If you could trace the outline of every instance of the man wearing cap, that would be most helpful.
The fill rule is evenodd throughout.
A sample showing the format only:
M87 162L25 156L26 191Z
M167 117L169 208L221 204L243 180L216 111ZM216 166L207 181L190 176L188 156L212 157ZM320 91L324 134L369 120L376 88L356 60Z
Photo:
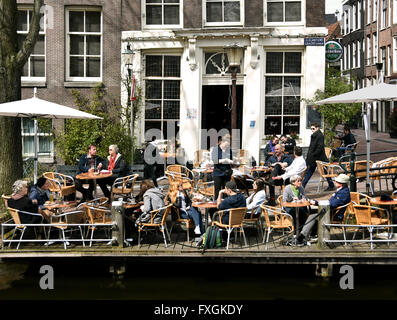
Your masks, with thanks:
M217 202L217 206L219 210L224 210L236 208L246 207L246 200L242 193L240 193L234 181L227 181L224 189L220 190L218 195ZM222 223L227 224L229 223L229 213L227 210L222 216ZM228 196L224 200L224 195Z
M40 209L44 209L44 206L45 202L49 200L50 196L49 185L50 187L49 181L44 177L40 177L37 181L35 185L33 185L30 191L30 195L29 196L32 201L36 200L38 205Z
M350 192L348 185L350 178L345 174L339 174L335 180L337 191L333 194L329 200L330 206L331 211L339 207L347 204L351 201ZM302 230L298 236L297 241L297 245L300 246L305 245L309 239L312 230L316 224L317 220L318 213L314 213L309 215L304 226L303 226ZM334 217L334 221L342 221L344 217L344 213L347 208L342 208ZM318 205L318 201L312 200L309 202L314 205Z

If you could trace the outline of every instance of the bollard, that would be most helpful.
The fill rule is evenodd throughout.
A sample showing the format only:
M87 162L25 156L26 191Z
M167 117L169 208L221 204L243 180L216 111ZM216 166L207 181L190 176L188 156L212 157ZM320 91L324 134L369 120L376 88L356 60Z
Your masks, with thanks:
M330 239L330 231L329 227L324 226L324 224L329 224L330 222L330 205L328 200L319 200L318 212L321 213L318 218L318 239L317 246L319 249L323 249L327 247L327 246L324 241L326 239Z
M123 213L124 209L122 205L122 198L121 201L113 201L112 203L112 207L111 211L112 221L116 223L116 224L112 229L112 239L116 240L120 248L124 247L124 222Z

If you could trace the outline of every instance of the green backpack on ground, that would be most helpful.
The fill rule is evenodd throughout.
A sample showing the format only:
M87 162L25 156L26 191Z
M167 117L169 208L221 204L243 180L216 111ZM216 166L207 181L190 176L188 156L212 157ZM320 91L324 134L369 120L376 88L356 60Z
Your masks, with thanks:
M215 226L209 226L206 231L203 238L203 249L207 249L218 248L222 246L222 240L220 231L219 227Z

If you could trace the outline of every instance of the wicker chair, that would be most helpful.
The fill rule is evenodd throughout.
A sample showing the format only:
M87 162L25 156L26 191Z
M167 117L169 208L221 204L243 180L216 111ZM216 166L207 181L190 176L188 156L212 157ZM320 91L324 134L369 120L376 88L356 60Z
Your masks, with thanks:
M338 176L342 168L338 165L332 164L325 162L317 160L316 159L317 166L320 176L320 180L318 186L317 193L319 193L320 189L320 183L322 189L323 185L324 181L328 178L334 178Z
M243 221L243 225L254 225L256 226L261 237L263 238L263 234L262 215L262 211L260 207L260 205L264 202L260 203L249 211L247 209L247 213Z
M189 230L195 226L192 218L182 218L180 214L180 209L177 207L173 206L174 211L175 209L176 214L176 218L172 223L170 230L170 236L172 233L172 231L174 227L176 224L181 225L182 225L186 228L187 242L189 242Z
M370 205L370 199L371 199L368 195L358 192L350 192L351 202L352 200L353 204L359 205L362 204L366 205Z
M243 235L245 245L247 246L247 243L244 231L243 224L244 219L247 210L245 206L244 208L237 208L217 211L219 219L212 222L212 225L218 226L219 228L224 229L226 230L228 235L227 239L227 243L226 250L228 250L229 246L230 239L230 235L233 230L235 230L235 236L236 234L238 229L240 229L240 231ZM227 224L222 223L222 217L227 211L229 214L229 220Z
M117 178L114 182L112 186L111 193L111 202L114 198L114 195L130 195L132 198L133 192L133 190L136 180L139 176L139 174L133 174L126 176Z
M103 226L108 232L113 224L111 214L111 210L104 206L98 205L94 205L91 203L84 203L83 205L86 209L88 220L89 225L88 227L88 231L91 230L90 246L91 248L93 240L94 236L94 231ZM104 239L97 239L94 241L107 241L111 240L111 234L109 231L108 238Z
M188 189L192 189L194 186L194 176L193 172L186 167L181 165L169 165L165 173L168 178L170 185L174 183L178 183L182 182L185 190Z
M5 207L8 208L8 201L11 197L11 195L4 195L3 193L2 198L4 202Z
M55 172L46 172L42 175L49 181L50 185L49 189L51 192L58 193L60 197L63 197L71 194L76 193L74 178L70 176Z
M22 241L24 233L25 233L26 229L30 227L31 229L33 226L35 233L37 239L36 228L37 227L44 227L39 225L43 223L43 217L41 214L23 211L8 207L7 210L10 214L15 225L11 236L11 240L7 240L9 241L9 247L11 246L12 242L11 242L14 237L14 236L17 231L21 232L20 238L16 241L19 241L16 249L18 250ZM41 217L41 220L36 227L34 224L28 226L22 223L20 217L21 213L25 215ZM2 246L6 241L2 240ZM33 242L36 240L28 240Z
M165 207L150 211L150 220L147 222L139 222L138 227L138 247L140 247L141 236L141 232L145 230L145 232L150 229L159 229L163 236L165 247L167 247L167 243L166 234L169 241L170 242L171 242L170 235L169 235L166 223L167 216L169 215L172 205L173 204L170 204ZM161 215L161 212L163 214L161 218L161 221L157 222L154 220Z
M267 206L268 205L261 205L262 212L265 218L266 226L265 231L263 238L263 244L266 236L266 249L268 248L268 244L270 235L274 230L281 230L285 231L286 230L291 234L294 230L294 222L292 216L288 214L280 208ZM275 219L269 220L271 215Z

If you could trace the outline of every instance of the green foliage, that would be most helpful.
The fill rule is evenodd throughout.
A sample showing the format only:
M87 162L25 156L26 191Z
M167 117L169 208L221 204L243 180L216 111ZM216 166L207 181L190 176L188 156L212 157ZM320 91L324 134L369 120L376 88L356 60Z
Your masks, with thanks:
M324 120L325 128L324 132L326 143L330 142L332 138L336 133L336 129L337 125L349 123L350 122L357 117L361 110L361 104L355 103L357 104L327 104L318 106L318 110L322 115ZM311 100L304 100L308 103L313 104L317 101L338 95L353 90L353 85L346 77L342 77L339 71L331 68L327 68L326 72L325 91L317 90L313 99Z
M64 133L56 134L55 142L58 150L65 162L65 164L72 165L76 164L81 155L87 153L87 146L92 143L97 146L97 154L104 159L108 154L108 147L112 144L117 144L119 148L119 152L123 155L125 162L130 163L131 145L129 118L130 107L124 108L113 100L107 95L103 84L100 84L93 89L92 98L84 97L79 90L71 90L79 110L93 114L103 118L102 120L66 119Z

